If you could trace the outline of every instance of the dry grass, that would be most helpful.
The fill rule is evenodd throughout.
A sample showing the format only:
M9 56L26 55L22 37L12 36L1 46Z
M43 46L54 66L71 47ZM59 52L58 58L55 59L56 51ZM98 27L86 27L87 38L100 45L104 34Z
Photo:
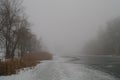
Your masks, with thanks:
M7 60L3 62L0 62L0 75L9 75L17 73L15 72L18 71L23 68L32 67L36 66L36 63L37 65L40 61L45 60L51 60L52 59L52 55L46 52L41 52L43 53L35 53L27 54L20 59L17 59Z

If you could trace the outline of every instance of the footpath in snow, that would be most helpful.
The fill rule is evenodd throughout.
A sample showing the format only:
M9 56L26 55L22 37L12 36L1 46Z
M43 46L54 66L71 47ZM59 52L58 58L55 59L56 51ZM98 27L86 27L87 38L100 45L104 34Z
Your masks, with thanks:
M108 74L104 73L103 72L92 69L87 68L85 65L81 64L75 64L69 63L66 61L62 59L58 59L60 60L44 61L40 64L38 65L33 69L29 70L21 71L19 74L6 77L0 77L0 80L118 80Z

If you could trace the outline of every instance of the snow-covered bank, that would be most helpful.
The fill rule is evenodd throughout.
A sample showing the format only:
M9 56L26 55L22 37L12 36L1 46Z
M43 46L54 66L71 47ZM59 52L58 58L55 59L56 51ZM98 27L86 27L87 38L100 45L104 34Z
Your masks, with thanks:
M18 75L14 75L6 77L0 77L0 80L118 80L113 77L107 74L100 71L95 70L87 68L85 65L80 64L76 64L68 63L64 60L61 60L59 57L59 60L47 61L42 61L44 62L40 64L35 67L34 69L26 71L21 71Z

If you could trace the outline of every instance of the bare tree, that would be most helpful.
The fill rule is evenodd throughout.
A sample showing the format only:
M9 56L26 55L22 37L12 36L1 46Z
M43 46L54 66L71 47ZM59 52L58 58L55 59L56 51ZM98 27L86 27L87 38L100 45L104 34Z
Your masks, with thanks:
M22 5L22 0L0 0L0 42L1 46L4 46L5 52L5 57L8 58L14 58L15 54L16 56L16 50L18 54L19 52L21 56L26 53L28 52L37 51L40 46L39 42L34 34L33 35L30 29L30 23L28 21L24 12L24 9Z
M0 24L1 22L0 27L0 32L2 39L1 39L3 42L5 49L6 54L5 55L6 58L13 58L14 56L14 54L15 48L17 44L18 36L16 36L16 31L21 27L20 22L21 24L21 17L23 13L23 8L21 4L23 2L20 0L0 0Z

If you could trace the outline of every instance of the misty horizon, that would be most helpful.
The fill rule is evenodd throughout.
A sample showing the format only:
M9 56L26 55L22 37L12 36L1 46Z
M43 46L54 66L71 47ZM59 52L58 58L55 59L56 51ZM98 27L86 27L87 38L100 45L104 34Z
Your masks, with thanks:
M100 1L94 0L62 0L58 1L54 0L35 0L37 1L29 0L25 0L24 2L25 8L26 6L26 11L29 16L30 23L31 21L33 25L32 28L31 26L33 32L39 37L41 37L45 45L51 53L58 54L80 54L80 51L82 47L83 47L85 43L94 37L97 36L97 32L101 29L105 29L104 28L107 22L119 16L120 16L120 12L119 9L120 5L120 1L116 0L98 0Z

